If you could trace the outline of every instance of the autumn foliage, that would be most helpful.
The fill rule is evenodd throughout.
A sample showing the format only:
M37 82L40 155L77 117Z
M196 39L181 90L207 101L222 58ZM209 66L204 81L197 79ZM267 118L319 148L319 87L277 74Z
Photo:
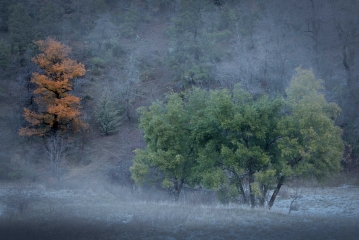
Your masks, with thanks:
M34 90L36 106L35 112L25 107L24 112L24 116L30 125L20 129L19 134L22 136L28 136L37 135L42 136L50 133L54 134L58 132L63 132L68 130L77 132L85 126L80 117L80 98L79 98L68 93L72 90L72 84L71 80L77 77L85 76L86 71L84 65L74 60L69 57L70 48L59 42L51 38L44 41L42 40L35 42L42 52L32 59L43 71L42 73L33 73L31 82L37 84L37 89Z

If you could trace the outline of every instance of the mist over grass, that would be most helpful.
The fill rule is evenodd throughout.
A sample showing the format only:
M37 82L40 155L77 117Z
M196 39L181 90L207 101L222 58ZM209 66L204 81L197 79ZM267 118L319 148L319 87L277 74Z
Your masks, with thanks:
M106 184L101 189L99 185L92 188L48 188L41 186L33 186L25 188L0 188L1 203L0 227L1 239L245 239L356 239L359 233L359 217L358 211L359 199L354 197L359 193L358 187L301 188L300 207L298 211L293 211L288 215L289 205L293 198L291 190L284 191L272 209L254 208L238 204L220 204L212 195L195 192L186 192L177 203L173 202L166 193L153 189L144 190ZM342 191L346 191L347 195L342 195ZM335 207L339 210L330 212Z

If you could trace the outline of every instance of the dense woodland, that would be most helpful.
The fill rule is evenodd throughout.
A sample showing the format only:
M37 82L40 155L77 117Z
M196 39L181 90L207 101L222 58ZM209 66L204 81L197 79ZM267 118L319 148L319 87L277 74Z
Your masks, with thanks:
M316 178L320 180L334 172L357 173L359 152L359 17L359 2L355 0L282 0L274 1L252 0L86 0L0 0L0 178L5 181L63 181L81 175L88 179L100 177L121 185L154 185L160 189L168 189L177 201L183 188L214 191L222 202L243 202L253 205L273 205L276 195L284 183L297 178Z

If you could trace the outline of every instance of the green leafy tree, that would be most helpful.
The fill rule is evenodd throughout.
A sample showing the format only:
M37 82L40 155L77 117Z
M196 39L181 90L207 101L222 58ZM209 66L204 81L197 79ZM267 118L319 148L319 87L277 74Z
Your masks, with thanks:
M205 110L213 113L213 117L206 117L206 119L216 119L216 125L220 127L217 133L220 137L214 135L205 141L198 159L199 166L204 165L200 171L205 173L201 181L205 186L219 190L225 188L230 189L229 195L236 193L241 194L246 202L250 202L252 207L258 203L264 207L266 196L269 190L274 190L268 205L271 208L282 185L292 177L296 176L304 178L309 177L315 177L321 179L330 174L339 170L343 147L340 128L333 123L340 111L338 106L333 103L327 103L323 95L318 92L322 89L321 81L316 79L311 71L298 68L297 73L287 91L288 98L284 100L280 98L271 99L266 96L254 98L248 93L238 88L234 89L232 96L225 93L210 102L211 108ZM245 188L249 189L249 196L246 197ZM214 124L210 123L208 128L212 129ZM209 130L203 130L205 137ZM207 101L211 101L212 97L206 97ZM215 91L207 95L218 94Z
M121 118L121 111L117 109L116 104L110 97L108 91L105 91L101 99L98 103L95 109L95 115L97 119L101 133L104 135L109 135L114 133L118 131L119 129L120 124L119 122Z
M188 108L191 113L190 119L191 130L195 140L195 148L198 153L196 170L195 170L197 182L201 182L202 186L216 190L219 198L222 202L227 202L230 195L232 199L233 196L238 197L238 192L233 187L230 182L231 181L227 176L222 164L221 147L230 143L227 137L227 132L223 131L221 124L221 120L227 119L228 116L233 113L233 105L230 93L226 90L205 91L205 90L195 88L190 92L188 94Z
M256 203L256 197L263 197L259 200L263 202L264 197L268 190L256 181L256 173L263 172L267 174L271 172L270 161L276 151L270 148L276 140L276 136L273 132L280 117L280 112L284 101L280 98L270 99L266 96L255 99L247 92L236 86L232 93L226 90L218 91L212 91L208 93L206 99L208 107L203 110L207 112L206 121L211 120L206 123L207 127L202 127L203 130L196 135L198 139L206 139L199 145L200 151L198 162L200 166L200 172L205 172L202 176L202 183L208 188L218 190L224 200L225 198L223 189L228 189L227 194L232 198L236 195L241 195L245 203L250 203L253 207ZM249 188L249 197L246 193L245 188Z
M208 91L195 88L182 95L173 93L168 96L168 103L154 103L149 110L141 109L141 122L140 127L144 130L147 146L146 150L136 150L134 165L131 169L133 176L137 183L143 182L153 167L163 172L163 186L181 186L185 183L191 185L197 184L217 191L219 197L224 201L242 196L244 201L253 207L259 203L263 207L269 191L274 190L268 205L271 208L282 185L293 177L315 177L321 180L328 175L339 170L343 147L340 128L333 124L341 109L334 103L328 103L320 92L322 88L321 81L316 79L311 71L299 68L287 91L287 98L263 96L253 96L236 85L231 92L225 89ZM244 189L250 189L248 194Z
M339 170L343 147L340 128L335 126L334 122L340 111L338 106L333 103L327 103L323 95L318 92L322 88L321 81L316 79L311 71L298 68L297 74L292 80L291 85L287 91L288 98L285 102L281 98L269 99L265 96L254 100L250 95L242 90L235 90L233 94L233 110L217 111L221 113L229 113L229 115L216 114L223 128L230 143L223 144L219 153L212 148L206 147L209 151L202 160L206 166L208 161L219 161L213 166L219 166L215 170L221 169L226 177L222 176L219 180L224 179L235 186L238 192L244 196L244 200L248 201L243 190L243 184L247 182L249 191L249 199L252 206L256 205L258 200L263 207L268 190L275 189L267 206L271 208L282 185L292 177L297 176L304 178L311 177L322 179L329 174ZM212 181L212 186L221 183L221 181ZM225 109L224 106L231 106L227 104L219 108ZM202 182L208 182L205 177ZM221 175L217 173L211 175Z
M277 137L272 131L274 130L279 117L279 113L281 109L282 101L279 99L269 99L266 95L257 100L253 100L250 96L245 104L236 104L236 109L234 112L233 121L223 124L225 129L230 132L228 138L231 139L232 145L222 147L221 154L225 160L225 165L229 171L231 170L239 181L241 175L248 181L249 195L249 199L252 206L256 204L255 197L264 197L269 189L255 182L255 174L259 172L270 170L270 161L273 154L272 144L276 141ZM243 181L237 182L232 180L235 184L243 186ZM244 190L240 188L242 196L245 196ZM244 197L245 201L248 198ZM263 204L263 199L260 200Z
M34 24L33 20L27 12L27 8L20 4L18 4L11 7L11 11L8 22L8 28L13 46L13 51L23 54L26 50L29 45L34 39Z
M305 70L298 67L297 74L292 80L290 86L286 91L288 96L289 112L278 124L278 134L281 138L278 142L278 148L280 153L272 164L276 171L277 185L268 203L270 209L273 205L276 197L282 185L292 176L310 177L314 177L320 180L332 173L341 170L340 161L342 157L344 146L341 136L342 130L334 124L335 119L339 116L340 108L334 103L328 103L325 99L324 95L318 92L323 89L321 80L316 79L311 70Z
M162 182L162 187L171 189L177 202L184 184L192 185L193 168L195 164L195 154L193 146L193 139L191 139L191 131L188 124L189 119L180 94L173 93L168 95L166 104L161 102L154 103L147 109L143 107L138 110L140 114L140 127L145 133L144 137L147 144L146 149L135 149L136 154L133 165L130 169L135 182L140 185L146 182L157 181L151 169L157 172Z

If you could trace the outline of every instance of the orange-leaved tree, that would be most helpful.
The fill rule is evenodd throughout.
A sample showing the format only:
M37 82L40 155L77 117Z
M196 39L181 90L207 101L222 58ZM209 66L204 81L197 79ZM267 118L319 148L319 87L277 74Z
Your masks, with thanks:
M43 71L40 73L33 73L31 82L36 84L37 88L34 90L36 106L33 111L27 108L24 109L24 118L28 121L29 126L21 128L19 132L20 136L31 136L35 135L42 136L50 134L55 135L60 132L62 133L68 130L75 132L81 130L85 125L80 118L80 98L74 96L69 93L72 89L72 84L71 80L77 77L85 76L86 71L84 65L70 58L69 55L71 49L63 44L53 39L48 39L35 42L38 46L41 53L36 56L32 59Z

